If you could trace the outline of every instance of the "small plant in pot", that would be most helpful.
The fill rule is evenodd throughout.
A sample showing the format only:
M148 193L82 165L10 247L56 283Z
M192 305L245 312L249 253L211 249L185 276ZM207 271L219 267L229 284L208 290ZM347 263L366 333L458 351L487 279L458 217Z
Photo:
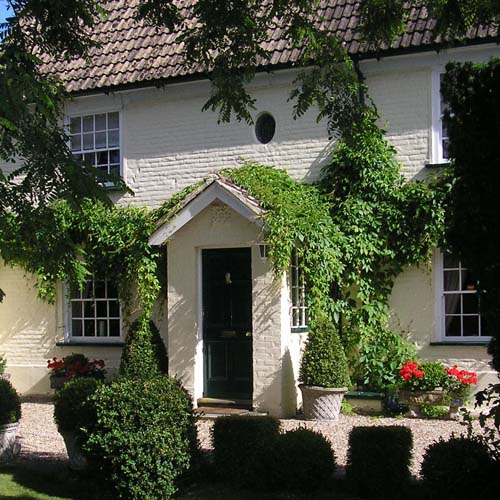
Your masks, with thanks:
M56 389L61 388L67 381L76 377L93 378L100 380L104 380L106 372L104 368L105 364L103 360L96 360L90 361L84 354L74 353L69 356L59 359L55 357L47 361L47 366L51 372L50 375L51 388Z
M21 405L19 395L8 380L0 379L0 463L8 461L14 457L18 450L16 447L16 435L19 421L21 417Z
M324 316L319 316L312 322L302 358L300 370L300 387L302 394L304 415L307 420L336 420L340 412L343 396L347 392L350 382L346 358L338 333L330 320Z
M89 398L95 393L97 389L102 383L100 380L90 377L86 378L82 377L77 377L63 384L65 385L56 391L54 403L54 417L59 431L65 442L69 459L70 468L74 470L79 470L83 469L87 466L87 462L81 451L86 438L83 428L90 428L94 425L96 420L94 407Z

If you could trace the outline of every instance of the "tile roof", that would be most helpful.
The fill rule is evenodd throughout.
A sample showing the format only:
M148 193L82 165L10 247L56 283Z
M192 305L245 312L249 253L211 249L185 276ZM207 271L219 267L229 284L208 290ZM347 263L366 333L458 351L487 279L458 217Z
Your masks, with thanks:
M41 68L46 75L56 76L63 81L69 92L81 92L97 90L109 90L128 85L152 83L168 79L198 75L204 71L200 65L186 65L182 45L178 40L178 33L150 26L135 17L136 7L139 0L104 0L103 5L109 15L96 23L93 36L101 45L91 49L89 57L55 61L43 56ZM358 9L360 0L321 0L321 13L324 18L323 26L338 35L351 55L362 57L373 55L367 45L361 42L355 28L359 22ZM434 19L429 18L425 8L412 6L405 32L390 45L382 45L378 53L382 55L395 51L422 50L432 47L441 40L434 40L432 33L436 23ZM268 60L258 62L263 66L287 65L297 61L301 51L282 38L283 30L278 27L269 34L269 39L262 45L269 54ZM479 26L470 30L466 37L469 42L476 43L499 40L500 30L498 26ZM184 13L188 12L195 0L179 0L182 4Z

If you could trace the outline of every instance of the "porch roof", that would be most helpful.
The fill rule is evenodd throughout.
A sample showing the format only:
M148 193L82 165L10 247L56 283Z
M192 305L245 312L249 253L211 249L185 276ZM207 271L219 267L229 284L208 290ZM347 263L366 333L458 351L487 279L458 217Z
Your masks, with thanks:
M264 225L263 216L265 212L257 199L249 194L246 190L236 185L227 178L220 174L214 174L184 199L174 213L170 213L158 221L157 227L148 240L151 245L161 245L174 237L175 233L217 199L238 213L243 217L260 227Z

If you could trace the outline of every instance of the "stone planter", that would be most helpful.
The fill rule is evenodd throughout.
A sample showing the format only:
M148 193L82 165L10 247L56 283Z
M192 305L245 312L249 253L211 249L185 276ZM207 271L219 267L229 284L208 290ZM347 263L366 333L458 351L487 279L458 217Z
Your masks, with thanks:
M409 409L405 416L412 417L421 417L419 407L425 405L446 405L445 393L443 389L438 388L431 391L415 391L399 390L398 397L399 403L407 405Z
M61 431L60 429L60 433L65 443L68 456L69 460L69 468L73 470L84 470L87 466L87 459L83 456L81 448L78 442L76 433L73 431Z
M351 406L356 414L371 415L379 415L383 413L384 407L384 394L366 391L350 391L345 394L344 398Z
M20 447L16 440L16 435L18 426L18 422L14 423L0 426L0 463L5 463L11 461L19 453Z
M329 388L314 386L307 386L301 383L300 387L302 394L304 416L306 420L336 420L340 413L341 405L344 395L347 391L347 387L339 388Z

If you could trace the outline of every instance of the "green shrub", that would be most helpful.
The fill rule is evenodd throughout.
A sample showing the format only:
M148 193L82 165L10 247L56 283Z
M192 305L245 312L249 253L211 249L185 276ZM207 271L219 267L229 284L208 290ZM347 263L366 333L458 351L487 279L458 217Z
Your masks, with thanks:
M14 423L19 421L21 417L21 405L19 395L8 380L0 379L0 425L4 425Z
M212 431L212 437L214 449L214 458L215 468L221 479L240 486L252 487L259 485L264 487L268 486L270 455L279 436L280 424L276 418L267 416L230 416L218 418L215 422Z
M330 320L324 316L320 316L312 323L306 343L302 358L300 369L300 379L303 384L311 386L333 387L348 387L350 383L346 358L338 333Z
M430 445L425 452L421 468L421 473L428 498L439 500L447 498L453 498L453 500L489 500L497 497L500 486L498 475L500 471L491 456L486 446L476 438L460 437L452 436L448 441L440 440Z
M54 418L59 431L72 431L77 432L78 438L82 441L84 436L80 429L94 427L96 418L94 405L89 399L95 392L102 382L94 378L88 378L76 377L65 383L64 386L56 391L54 402Z
M273 465L269 472L271 473L274 487L287 490L308 492L324 488L332 477L335 469L335 459L333 451L329 443L322 434L305 428L300 428L280 435L276 443L274 454L275 454Z
M119 372L121 376L136 378L151 378L159 375L168 373L168 360L165 346L158 330L153 321L148 322L141 320L137 320L130 327L122 354Z
M441 418L445 417L449 415L449 407L440 405L426 405L428 404L419 406L419 410L422 415L427 418Z
M363 383L370 390L383 392L389 387L398 382L399 378L399 370L404 363L410 359L415 359L416 355L416 350L414 345L404 340L401 334L383 328L379 328L363 335L361 339L358 360L363 378Z
M347 460L346 478L353 491L363 497L373 499L390 500L388 499L401 500L401 493L407 486L410 479L410 464L413 441L410 429L402 426L389 426L385 427L359 427L353 428L349 436L349 444Z
M439 362L429 361L425 361L419 364L419 369L423 371L424 375L419 384L419 390L426 391L433 390L439 387L445 387L447 383L448 377L445 366Z
M6 359L4 357L0 355L0 374L1 376L4 372L6 364Z
M175 379L164 376L146 379L132 378L121 378L109 385L101 385L91 398L96 410L96 424L91 428L89 438L84 448L90 459L100 471L103 481L113 486L116 497L130 500L157 499L169 499L176 491L176 481L180 475L189 469L192 458L197 451L196 432L191 399L187 393Z

